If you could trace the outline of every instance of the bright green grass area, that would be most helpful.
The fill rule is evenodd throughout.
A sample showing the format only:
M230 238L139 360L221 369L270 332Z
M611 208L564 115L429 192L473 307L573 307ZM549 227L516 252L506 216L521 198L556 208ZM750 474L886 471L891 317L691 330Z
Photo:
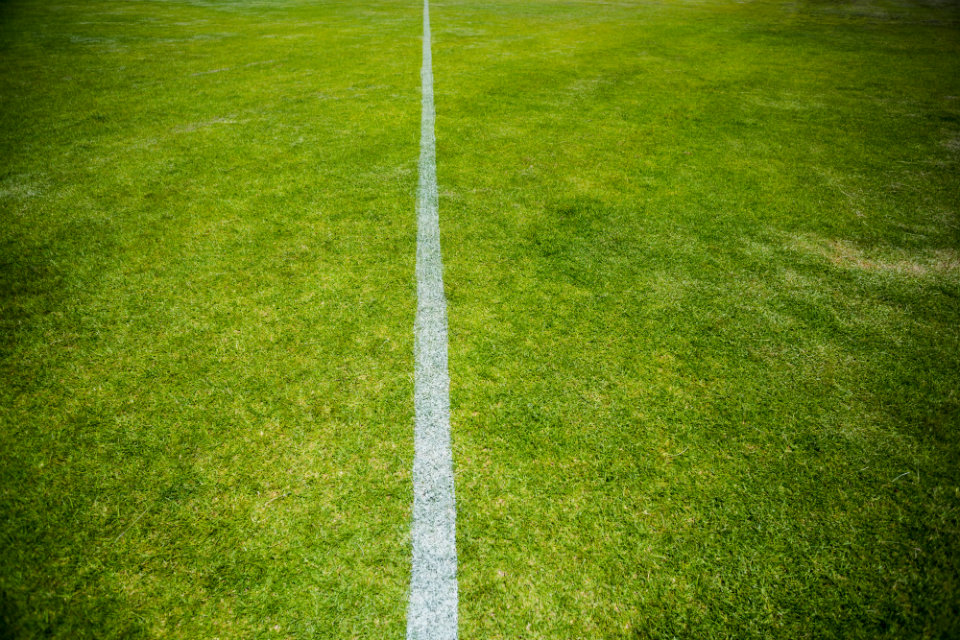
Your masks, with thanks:
M6 2L0 9L0 349L0 637L331 638L403 636L409 568L409 541L415 221L413 213L419 121L420 7L413 2L83 2Z
M960 634L960 458L957 441L960 334L960 15L950 4L723 2L435 2L432 12L441 212L448 299L463 638L951 637ZM419 114L420 2L276 2L7 2L0 6L0 627L12 637L403 638L408 579L413 411L414 211Z
M955 5L873 2L553 2L436 0L432 12L442 226L450 310L451 396L457 482L462 634L464 638L891 638L960 636L960 449L958 445L960 370L960 15Z

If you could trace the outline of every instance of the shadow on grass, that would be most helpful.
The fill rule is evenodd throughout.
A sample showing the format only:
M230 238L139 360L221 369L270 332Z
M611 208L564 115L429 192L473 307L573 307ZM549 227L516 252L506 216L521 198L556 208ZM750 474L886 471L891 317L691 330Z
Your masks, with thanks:
M147 637L146 631L139 622L131 619L129 615L119 616L116 611L123 607L118 597L106 598L101 595L96 600L86 599L69 603L60 615L51 611L36 611L36 604L28 597L19 601L5 590L0 590L0 640L19 640L23 638L50 637L77 638L113 638L131 640ZM38 622L42 620L43 624L24 625L24 620Z
M115 242L112 229L101 220L80 218L70 220L50 230L31 230L27 233L13 233L0 246L0 371L4 370L7 384L21 391L32 386L42 378L48 363L25 357L24 348L29 344L41 345L55 327L71 333L65 312L77 299L93 288L102 277L103 267L114 251Z

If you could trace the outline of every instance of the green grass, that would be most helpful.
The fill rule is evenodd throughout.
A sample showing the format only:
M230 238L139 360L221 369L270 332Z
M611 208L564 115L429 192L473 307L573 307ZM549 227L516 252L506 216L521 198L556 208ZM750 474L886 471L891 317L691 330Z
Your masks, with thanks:
M334 637L402 635L408 575L409 464L412 457L412 353L414 221L410 214L418 145L419 7L386 2L345 5L85 2L73 4L22 3L4 6L2 49L3 322L0 571L4 624L15 637Z
M525 2L437 3L434 14L439 176L451 311L452 399L459 508L463 636L472 638L673 637L948 637L960 634L960 549L958 541L958 293L958 136L960 132L960 42L956 10L867 3L532 3Z
M441 226L449 303L452 422L457 489L461 638L949 638L960 634L960 24L955 4L930 2L436 0L432 5ZM415 215L421 12L419 2L28 2L0 3L0 607L0 638L401 638L404 632L410 545Z

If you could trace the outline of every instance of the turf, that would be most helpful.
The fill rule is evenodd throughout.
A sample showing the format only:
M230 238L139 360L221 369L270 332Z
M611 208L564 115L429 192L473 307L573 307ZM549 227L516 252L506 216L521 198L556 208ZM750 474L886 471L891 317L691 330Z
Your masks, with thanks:
M675 2L631 3L436 2L433 12L439 171L450 312L452 424L458 482L462 636L471 638L956 637L960 632L960 549L958 545L958 376L960 49L956 8L874 3Z
M431 4L441 227L448 315L462 638L948 638L960 635L960 328L960 9L936 2L437 0ZM0 582L0 638L403 637L409 575L413 423L414 209L419 132L420 3L271 1L9 2L0 3Z
M375 637L403 635L408 571L412 393L414 218L410 215L418 146L420 7L395 4L80 2L4 4L2 33L2 318L0 586L4 627L12 637L105 638Z

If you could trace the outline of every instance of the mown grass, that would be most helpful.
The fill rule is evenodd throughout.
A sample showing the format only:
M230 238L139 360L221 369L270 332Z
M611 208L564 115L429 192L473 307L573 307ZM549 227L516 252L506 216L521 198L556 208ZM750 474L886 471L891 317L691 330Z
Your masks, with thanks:
M462 638L954 637L960 634L958 395L960 16L953 4L890 2L640 2L436 0L432 6L441 220L449 311ZM0 627L15 638L403 637L409 567L416 159L419 134L420 3L315 3L290 0L42 3L17 0L0 5Z
M457 476L463 636L490 638L697 637L954 637L960 633L958 337L958 135L960 131L960 42L956 7L907 3L715 2L438 2L433 10L439 173L450 308L453 423Z
M3 160L2 193L0 416L0 596L4 636L76 638L395 637L403 633L408 567L409 470L412 442L413 217L419 114L420 7L385 1L353 6L309 3L4 2L0 31L0 136Z

